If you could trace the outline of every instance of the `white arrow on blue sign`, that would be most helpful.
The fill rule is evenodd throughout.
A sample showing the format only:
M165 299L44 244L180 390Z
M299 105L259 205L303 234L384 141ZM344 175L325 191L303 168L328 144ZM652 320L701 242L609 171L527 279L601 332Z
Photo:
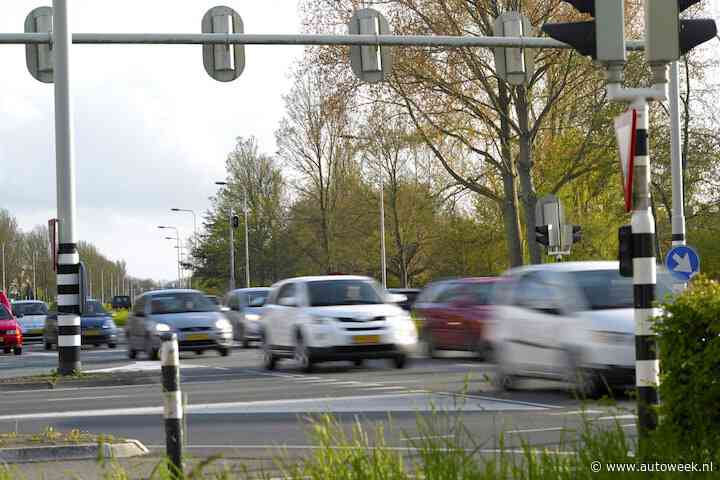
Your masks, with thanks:
M699 272L700 266L700 260L699 256L695 250L688 246L675 246L668 253L665 260L665 266L672 275L674 279L684 282L688 281Z

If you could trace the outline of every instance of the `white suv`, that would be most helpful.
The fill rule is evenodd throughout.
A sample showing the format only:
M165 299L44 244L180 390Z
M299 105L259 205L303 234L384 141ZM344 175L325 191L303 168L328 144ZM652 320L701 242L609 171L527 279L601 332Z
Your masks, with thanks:
M401 301L403 296L387 296L375 281L365 276L337 276L303 277L285 280L276 284L267 300L261 322L263 329L264 367L269 370L274 369L278 360L284 358L294 358L300 368L308 373L316 363L327 361L353 361L359 366L365 359L380 358L391 359L397 368L402 368L406 365L409 354L417 345L417 331L408 313L389 301Z

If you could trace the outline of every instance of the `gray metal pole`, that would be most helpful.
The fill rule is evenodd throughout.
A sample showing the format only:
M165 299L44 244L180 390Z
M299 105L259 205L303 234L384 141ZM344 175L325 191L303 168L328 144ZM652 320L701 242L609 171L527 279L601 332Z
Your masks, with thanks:
M381 175L380 182L380 220L381 254L381 270L382 284L383 288L387 288L386 267L386 256L385 235L384 212L384 181Z
M32 259L33 265L33 299L36 299L37 295L36 291L36 253L37 252L33 251L33 261Z
M246 287L250 289L250 274L249 251L249 235L248 218L247 195L246 191L243 196L244 202L243 206L244 210L245 236L245 259Z
M5 254L5 242L3 242L1 246L2 250L2 279L3 291L7 293L6 280L6 275Z
M679 105L679 74L678 61L670 63L670 76L669 97L671 124L671 164L672 186L672 245L685 245L686 241L685 236L684 195L683 188L683 175L681 141L680 116Z
M230 255L230 285L229 283L230 290L235 290L235 269L234 246L234 237L233 214L232 210L230 211L229 226Z
M181 258L180 251L180 237L178 233L176 232L177 257L178 279L178 288L182 288Z
M659 402L658 392L659 380L659 362L657 354L657 337L652 327L653 319L657 313L654 307L656 278L655 233L650 197L650 160L648 140L649 108L646 98L639 98L630 106L637 111L637 139L634 163L632 224L634 313L635 325L637 406L638 410L638 432L641 439L657 427L657 414L655 410Z
M101 301L104 305L105 301L104 296L105 291L104 286L104 272L105 271L101 270Z
M193 222L194 240L193 245L195 250L197 250L197 239L198 235L197 230L196 215L194 211L190 210L193 216ZM194 269L193 267L190 279L190 288L194 287L193 286L194 273ZM193 266L194 267L194 261L192 264Z
M70 88L71 34L69 27L68 0L53 0L53 32L54 72L57 203L59 230L59 247L57 280L58 330L58 371L62 376L81 370L80 351L81 347L80 326L79 254L77 248L76 220L75 163L73 148L72 111Z

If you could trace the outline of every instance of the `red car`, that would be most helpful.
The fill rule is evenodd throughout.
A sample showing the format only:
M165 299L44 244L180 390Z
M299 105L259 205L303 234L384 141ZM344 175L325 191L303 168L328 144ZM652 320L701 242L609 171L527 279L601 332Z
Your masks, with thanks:
M2 346L4 353L10 353L11 349L15 355L22 355L23 338L20 327L12 311L10 303L4 292L0 292L0 345Z
M488 324L492 319L492 309L491 301L493 288L498 279L494 277L479 277L448 280L429 284L419 296L414 305L413 312L422 325L421 336L425 343L429 357L435 357L438 350L474 351L480 359L489 360L492 353L492 345L487 337Z

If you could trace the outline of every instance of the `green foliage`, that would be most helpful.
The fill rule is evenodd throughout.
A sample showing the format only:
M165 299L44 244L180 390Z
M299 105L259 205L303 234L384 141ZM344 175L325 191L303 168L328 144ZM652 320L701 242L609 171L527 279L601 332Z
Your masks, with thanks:
M663 416L662 428L677 437L678 441L696 455L717 456L720 451L720 283L699 277L692 282L690 288L672 302L664 305L664 311L656 326L659 337L659 347L661 354L661 381L660 392L662 400L661 412Z

